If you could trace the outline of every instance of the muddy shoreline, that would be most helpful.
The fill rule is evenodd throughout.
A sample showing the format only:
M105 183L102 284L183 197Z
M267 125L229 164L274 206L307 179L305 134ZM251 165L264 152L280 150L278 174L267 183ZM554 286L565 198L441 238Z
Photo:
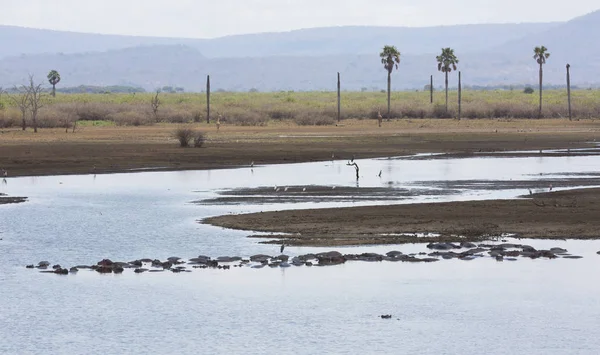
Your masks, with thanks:
M595 146L594 141L600 137L600 122L593 120L580 121L546 120L398 120L385 123L381 129L369 120L347 120L340 126L312 127L292 126L282 123L275 123L266 127L249 127L223 126L218 133L212 126L198 125L197 129L207 131L207 143L201 148L179 148L172 134L178 125L158 125L150 127L86 127L74 134L55 129L43 129L37 134L28 131L8 130L0 132L0 168L8 171L9 176L26 176L131 172L140 169L158 171L189 170L232 168L251 165L293 163L331 160L332 155L337 159L403 156L419 153L446 153L450 157L484 156L501 154L514 155L514 151L589 148ZM568 154L547 152L546 154Z
M510 233L520 238L563 239L600 239L600 188L591 188L535 194L518 199L414 204L282 211L223 216L207 218L201 222L221 227L269 233L274 235L255 234L250 237L266 239L265 243L305 246L331 246L410 243L421 242L444 242L478 241L505 233ZM415 237L412 233L436 233L440 236L426 237Z
M7 196L6 194L0 193L0 205L7 204L12 204L25 202L28 199L25 197L15 197Z

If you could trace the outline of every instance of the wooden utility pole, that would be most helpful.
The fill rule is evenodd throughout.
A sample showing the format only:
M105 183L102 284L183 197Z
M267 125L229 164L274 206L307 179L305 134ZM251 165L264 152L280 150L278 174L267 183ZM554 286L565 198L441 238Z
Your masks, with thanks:
M210 123L210 75L207 75L206 92L207 90L207 123Z
M430 78L430 103L433 103L433 75L431 75Z
M341 118L341 95L340 91L341 87L340 82L340 74L338 71L337 76L337 121L340 122Z
M461 102L462 94L461 77L461 73L459 70L458 75L458 120L462 119L461 118Z
M572 120L571 98L571 94L570 75L570 64L567 64L566 67L567 88L568 100L568 112L569 120Z

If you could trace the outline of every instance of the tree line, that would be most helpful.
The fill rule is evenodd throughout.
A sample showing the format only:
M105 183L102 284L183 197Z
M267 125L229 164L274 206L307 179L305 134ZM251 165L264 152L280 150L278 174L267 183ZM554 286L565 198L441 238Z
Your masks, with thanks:
M391 113L390 95L391 89L391 75L394 69L398 69L400 62L400 58L401 54L395 46L385 45L380 55L381 61L387 73L387 116L390 117ZM452 48L442 48L441 54L436 57L438 71L444 73L445 79L445 110L448 111L448 79L449 73L457 70L457 65L459 61ZM539 104L538 117L542 118L543 86L543 67L550 56L547 48L542 45L534 48L534 53L533 58L539 66ZM567 82L569 113L569 119L571 119L570 86L570 65L566 64L567 74ZM461 90L460 73L459 71L459 96ZM433 92L433 86L432 79L429 89Z

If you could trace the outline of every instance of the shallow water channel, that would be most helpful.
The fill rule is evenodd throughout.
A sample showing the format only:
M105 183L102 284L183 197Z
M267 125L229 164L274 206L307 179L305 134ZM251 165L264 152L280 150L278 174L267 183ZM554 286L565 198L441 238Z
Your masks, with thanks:
M296 164L222 170L10 178L0 185L0 193L30 198L24 204L0 205L0 354L124 353L175 352L182 354L204 352L385 353L458 353L596 354L600 349L600 286L594 272L600 265L600 241L517 241L541 248L562 247L584 259L523 259L500 263L489 257L471 261L451 260L434 263L349 262L344 265L325 267L207 269L184 273L101 275L91 271L65 276L38 273L23 266L45 260L65 266L94 263L104 258L127 261L142 258L154 258L235 255L278 254L278 247L247 238L248 231L232 231L197 223L201 218L230 213L368 204L508 198L533 192L598 185L599 156L575 153L568 156L437 158L424 157L359 160L360 180L356 182L354 168L341 161ZM204 203L200 202L230 195L237 189L256 190L259 197L266 189L280 189L280 198L264 203ZM400 251L425 251L424 245L412 245L335 248L345 253ZM351 188L353 199L341 192L304 197L300 192L318 189ZM391 200L379 198L382 194L359 193L364 188L406 191ZM288 247L285 252L291 256L325 249ZM380 319L381 314L391 314L393 319ZM299 198L285 198L294 191Z

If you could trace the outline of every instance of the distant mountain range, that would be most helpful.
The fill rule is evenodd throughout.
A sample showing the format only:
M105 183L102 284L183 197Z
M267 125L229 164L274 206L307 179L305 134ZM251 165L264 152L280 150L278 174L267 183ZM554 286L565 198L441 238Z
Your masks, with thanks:
M210 74L213 88L228 90L334 90L336 72L341 72L343 88L347 90L377 90L385 88L385 72L377 54L385 44L396 45L402 53L401 69L394 73L392 81L394 89L422 89L433 73L437 87L443 77L436 69L435 56L442 47L453 47L460 60L459 66L467 85L485 85L536 84L537 68L532 57L533 47L544 44L552 54L545 68L545 83L559 85L564 82L564 66L568 61L572 66L573 84L583 87L600 85L600 44L595 36L600 32L600 10L564 23L467 25L420 28L388 27L342 27L310 29L287 32L231 36L213 39L179 39L86 34L0 26L0 86L6 87L23 83L29 73L42 80L51 68L61 72L62 81L58 86L97 85L133 85L150 90L167 85L184 87L188 91L199 91L203 89L206 74Z

